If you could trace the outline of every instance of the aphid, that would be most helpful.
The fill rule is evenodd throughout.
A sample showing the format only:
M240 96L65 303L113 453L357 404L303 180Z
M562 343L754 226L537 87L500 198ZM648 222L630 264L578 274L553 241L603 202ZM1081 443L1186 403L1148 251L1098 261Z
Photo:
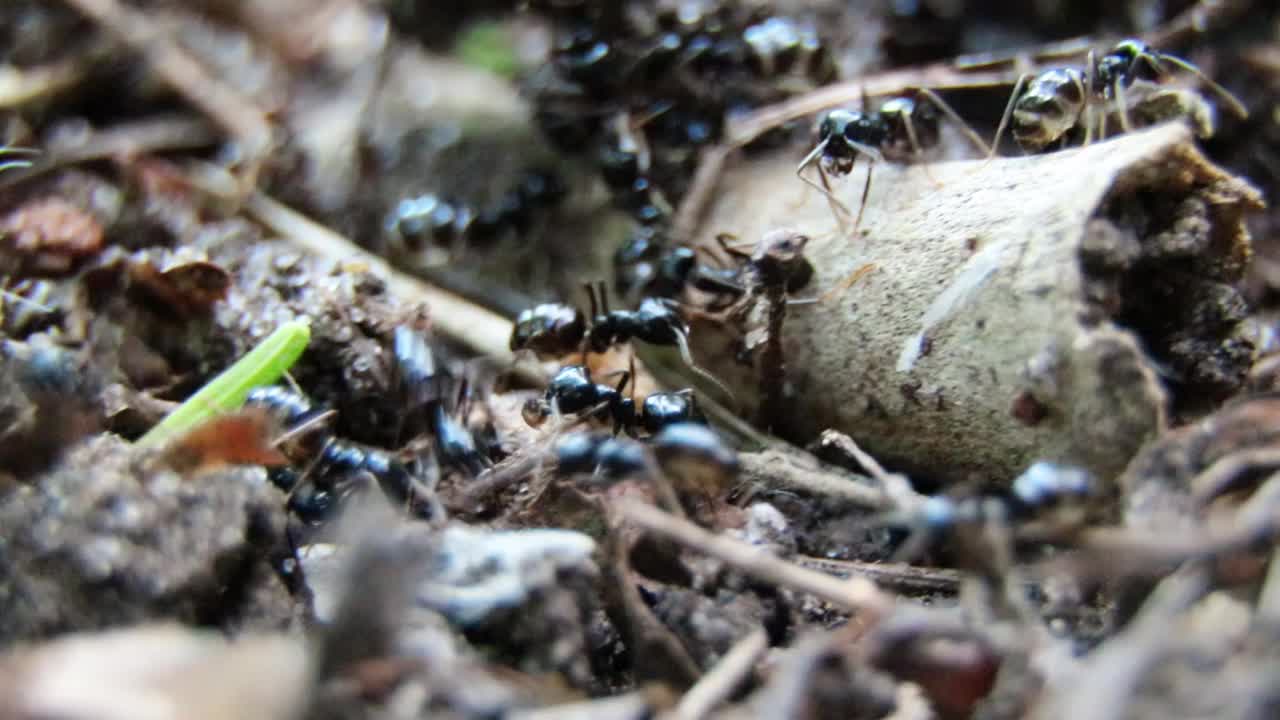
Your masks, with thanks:
M799 179L826 195L834 214L838 208L846 216L851 213L832 193L827 175L843 176L851 172L858 157L865 156L870 163L883 162L886 157L900 161L919 159L926 147L936 143L940 131L938 110L956 125L971 143L984 155L989 154L989 147L942 98L928 88L916 89L914 97L900 97L887 100L875 111L836 109L823 113L818 124L818 143L796 168ZM859 226L871 184L871 171L869 169L854 230ZM814 182L804 175L804 169L816 163L820 183Z
M1010 128L1015 141L1024 150L1035 152L1064 145L1082 135L1083 144L1106 138L1108 117L1113 113L1118 114L1123 132L1131 128L1130 114L1135 104L1128 96L1138 81L1152 83L1169 74L1169 64L1196 76L1240 118L1248 117L1248 110L1230 92L1207 77L1194 65L1180 58L1154 49L1136 40L1124 40L1099 59L1091 50L1084 68L1066 67L1053 68L1031 78L1023 75L1015 84L992 146L993 153L1005 129ZM1199 128L1206 124L1195 116L1204 112L1196 103L1184 103L1186 111Z

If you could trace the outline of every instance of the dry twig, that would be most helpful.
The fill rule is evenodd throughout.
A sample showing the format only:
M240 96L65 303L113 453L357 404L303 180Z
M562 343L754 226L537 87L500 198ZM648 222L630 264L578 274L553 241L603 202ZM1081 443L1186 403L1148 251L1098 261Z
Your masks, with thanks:
M768 634L761 628L752 632L737 642L723 657L717 665L708 672L683 695L672 716L672 720L696 720L704 717L718 705L728 699L750 673L755 664L768 648Z
M811 594L826 601L868 616L872 622L891 611L895 601L865 578L851 578L843 581L787 562L765 551L729 537L717 535L646 504L623 499L615 507L624 519L652 533L668 538L720 560L738 570L763 580Z
M69 4L99 24L145 58L150 68L190 103L227 131L240 145L245 162L239 190L243 193L255 187L257 174L273 142L273 129L264 112L235 88L214 77L195 59L170 38L145 14L132 9L115 0L65 0Z

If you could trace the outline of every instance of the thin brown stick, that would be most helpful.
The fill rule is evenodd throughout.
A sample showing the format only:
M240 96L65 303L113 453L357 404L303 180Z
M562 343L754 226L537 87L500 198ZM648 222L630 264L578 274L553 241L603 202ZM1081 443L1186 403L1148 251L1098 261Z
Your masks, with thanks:
M739 454L743 477L748 481L759 483L768 487L794 490L819 496L839 499L859 507L877 510L892 508L891 499L868 478L843 471L836 468L819 466L809 458L794 451L775 449L768 449L760 452Z
M859 577L842 580L789 563L763 550L732 538L715 534L644 503L623 499L614 507L624 519L650 532L670 539L716 558L741 571L765 581L802 591L849 610L870 615L873 622L891 611L895 601L868 579Z
M86 74L86 64L80 56L37 66L20 68L13 65L0 65L0 108L15 109L32 102L55 95L79 83Z
M8 173L0 178L0 188L16 185L54 170L93 161L207 147L217 143L217 137L211 125L201 117L191 114L158 116L93 130L87 137L73 145L49 144L43 148L39 159L26 168Z
M842 577L861 576L872 580L882 587L908 593L934 593L957 594L964 575L958 571L949 569L924 567L900 563L875 563L850 560L836 560L798 555L793 561L799 566Z
M698 720L706 716L717 706L729 698L751 672L755 664L768 648L768 636L763 628L758 628L737 642L723 657L718 664L708 672L692 687L683 696L672 715L673 720Z
M319 256L342 261L357 261L386 279L390 291L404 299L425 301L430 307L433 329L465 345L474 352L492 357L500 364L515 364L515 357L508 347L513 324L508 320L488 310L396 270L381 258L365 250L346 238L261 193L255 193L248 198L245 208L252 217L297 245Z
M1010 84L1017 78L1008 72L960 72L951 63L939 63L921 67L898 69L852 81L829 85L762 108L729 123L725 131L726 143L733 147L740 147L750 142L769 130L790 122L857 99L864 94L875 97L892 95L914 87L927 87L935 91L996 87Z
M1161 48L1182 42L1210 30L1211 26L1248 11L1253 4L1252 0L1201 0L1157 29L1143 35L1143 40L1154 47Z
M245 179L252 188L257 166L266 155L273 141L273 129L264 112L238 90L215 77L176 43L144 13L138 12L114 0L65 0L68 4L99 24L136 52L143 56L152 70L191 104L223 128L239 142L248 167Z

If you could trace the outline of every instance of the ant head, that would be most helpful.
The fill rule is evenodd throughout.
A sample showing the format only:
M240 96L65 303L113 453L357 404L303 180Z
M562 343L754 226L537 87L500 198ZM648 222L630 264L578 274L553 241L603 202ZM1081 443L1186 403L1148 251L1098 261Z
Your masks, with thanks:
M818 128L818 136L820 142L844 136L847 128L858 120L861 114L854 111L838 108L826 112L820 117Z
M543 399L534 397L526 401L522 407L521 414L526 423L531 427L537 428L544 424L551 413L550 405Z
M813 274L813 267L804 256L804 250L809 240L807 236L788 230L782 229L769 232L761 241L752 259L763 274L773 279L769 282L785 282L788 291L797 290L807 285Z

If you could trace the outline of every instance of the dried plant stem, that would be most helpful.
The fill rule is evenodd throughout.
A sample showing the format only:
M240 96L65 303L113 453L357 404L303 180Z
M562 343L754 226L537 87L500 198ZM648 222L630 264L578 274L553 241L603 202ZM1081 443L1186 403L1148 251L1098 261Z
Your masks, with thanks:
M768 634L760 627L740 640L721 658L720 662L687 691L678 704L672 716L672 720L697 720L704 717L718 705L728 699L734 691L750 673L755 664L768 648Z
M729 537L714 534L690 522L677 518L650 505L625 499L617 504L616 509L624 519L650 532L670 539L716 558L745 573L766 581L807 593L849 610L870 615L873 621L891 611L895 601L864 577L841 580L787 562L765 551Z

